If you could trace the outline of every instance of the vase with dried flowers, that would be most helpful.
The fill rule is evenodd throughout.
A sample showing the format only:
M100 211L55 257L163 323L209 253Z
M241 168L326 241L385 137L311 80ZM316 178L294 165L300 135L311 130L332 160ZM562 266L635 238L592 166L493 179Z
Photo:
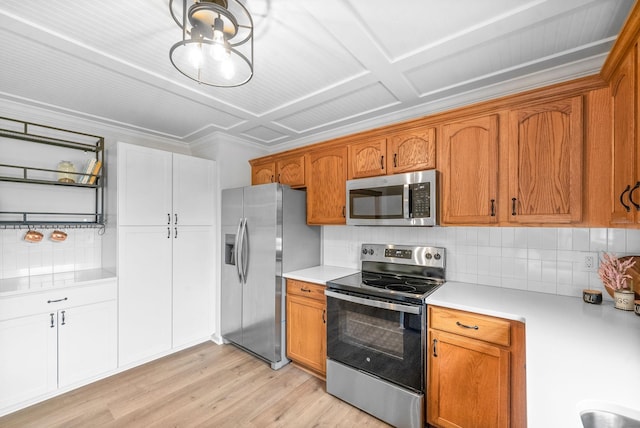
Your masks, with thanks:
M626 281L632 277L625 272L635 264L635 260L629 259L622 261L613 254L604 253L598 271L598 273L605 287L612 290L616 308L624 310L634 310L634 293L630 286L630 282Z

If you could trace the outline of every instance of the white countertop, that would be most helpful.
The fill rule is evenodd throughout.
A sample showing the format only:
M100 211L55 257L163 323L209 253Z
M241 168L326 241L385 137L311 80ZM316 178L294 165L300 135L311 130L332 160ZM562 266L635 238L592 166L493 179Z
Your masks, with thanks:
M115 273L104 269L90 269L86 270L63 272L50 274L0 279L0 297L50 290L93 283L97 281L112 279L116 278Z
M427 304L437 305L521 321L525 323L526 336L527 398L528 428L564 427L582 428L579 415L580 410L595 408L614 410L640 420L640 400L637 396L640 379L640 317L631 312L614 309L613 302L605 300L601 305L586 304L579 298L562 296L456 282L447 282L427 298Z
M326 285L327 281L360 272L360 270L358 269L347 268L327 265L321 265L305 269L293 271L283 274L284 277L303 281Z

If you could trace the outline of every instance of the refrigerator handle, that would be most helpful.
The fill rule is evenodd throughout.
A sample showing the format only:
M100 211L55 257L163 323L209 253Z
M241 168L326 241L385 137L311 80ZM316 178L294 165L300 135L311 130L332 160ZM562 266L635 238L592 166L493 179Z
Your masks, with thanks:
M243 219L241 218L238 224L234 247L234 256L235 262L238 278L241 284L244 282L242 274L241 265L241 253L240 248Z
M247 225L247 218L244 218L243 227L241 246L242 256L242 267L243 281L246 283L249 261L249 239Z

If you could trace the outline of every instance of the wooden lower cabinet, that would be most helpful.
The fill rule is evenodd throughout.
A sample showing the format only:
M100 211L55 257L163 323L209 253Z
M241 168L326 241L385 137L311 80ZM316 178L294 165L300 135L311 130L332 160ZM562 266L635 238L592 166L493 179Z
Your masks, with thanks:
M428 312L429 330L427 356L427 422L436 427L480 428L485 427L526 427L524 323L429 305Z
M286 333L287 357L300 366L323 378L326 373L326 298L324 294L325 286L317 284L288 279L287 284L286 309Z

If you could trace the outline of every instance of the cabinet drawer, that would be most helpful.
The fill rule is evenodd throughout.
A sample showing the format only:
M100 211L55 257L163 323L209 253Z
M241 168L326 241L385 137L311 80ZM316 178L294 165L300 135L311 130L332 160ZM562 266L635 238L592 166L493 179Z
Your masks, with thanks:
M110 300L115 300L117 297L116 279L111 280L106 280L95 284L64 288L54 289L15 296L9 296L0 298L0 321L15 318L43 313L49 311L56 311L60 309L75 307Z
M325 289L324 285L295 280L291 279L287 279L287 294L292 295L296 295L314 299L320 301L325 302L326 298L324 293Z
M510 323L508 320L450 309L433 306L429 306L429 318L428 322L430 328L444 331L504 346L510 346Z

